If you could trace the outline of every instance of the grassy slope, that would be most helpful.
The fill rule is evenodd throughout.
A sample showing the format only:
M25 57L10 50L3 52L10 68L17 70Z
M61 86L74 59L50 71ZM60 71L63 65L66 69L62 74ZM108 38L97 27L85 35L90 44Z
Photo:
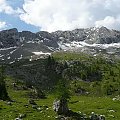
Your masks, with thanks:
M11 106L6 104L7 102L0 101L0 120L13 120L19 116L19 114L26 114L26 118L23 119L28 120L54 120L55 114L52 109L52 102L54 99L53 97L49 96L48 99L43 100L41 99L42 100L38 100L34 101L38 104L39 107L42 106L46 105L50 108L47 110L42 108L44 107L41 107L41 109L44 109L40 111L32 108L32 105L29 105L27 109L24 105L28 104L29 96L28 98L27 93L30 91L28 90L17 90L17 91L13 89L11 83L12 85L12 83L11 79L7 79L8 90L9 96L13 99L11 100L15 100L17 102L13 102Z
M96 112L94 113L105 115L107 120L120 120L120 105L119 107L120 101L113 101L111 98L107 97L91 97L81 96L77 97L79 96L75 96L71 99L74 101L80 101L76 103L72 105L73 104L70 104L70 108L73 110L77 111L84 112L84 113L89 115L92 112ZM116 112L111 112L111 110L113 110Z
M24 120L54 120L56 115L52 108L52 104L55 98L54 99L54 95L48 95L47 99L43 99L35 100L39 107L42 106L41 109L43 110L39 110L33 109L31 105L29 105L27 109L24 105L28 104L28 101L29 99L27 95L29 91L30 90L21 90L17 91L12 88L12 82L14 82L11 78L7 78L6 82L8 87L7 87L9 95L12 99L13 100L17 101L15 102L13 102L11 106L6 104L6 102L0 101L0 120L13 120L21 114L26 114L26 118L25 116ZM82 96L71 96L71 99L69 104L69 108L74 111L78 112L82 112L88 115L90 115L91 112L96 112L94 113L105 115L107 120L120 120L120 101L113 101L112 98L108 97L100 97ZM66 53L56 53L52 55L54 56L56 60L61 60L59 61L66 60L88 60L92 60L90 57L90 56L75 53L76 54ZM81 85L87 88L89 85L90 84L80 83ZM48 106L49 108L48 110L44 109L43 108L44 105ZM113 110L115 111L110 111Z
M11 106L6 104L6 102L2 101L0 101L0 120L13 120L21 114L26 114L26 118L23 119L26 120L54 120L56 115L54 111L52 109L52 104L54 100L55 99L53 95L49 95L47 99L36 100L36 102L38 105L39 106L43 106L46 105L50 108L47 110L45 109L40 111L32 108L32 107L30 104L27 109L24 105L28 104L29 97L28 99L27 93L30 91L26 90L19 90L17 91L12 88L12 84L13 80L9 78L7 78L6 83L7 83L9 95L12 99L13 100L17 101L15 102L13 102ZM107 120L120 120L120 101L113 101L112 98L108 97L99 97L81 96L72 96L68 107L74 111L78 112L80 111L88 115L92 112L94 112L98 114L101 114L106 116ZM109 112L109 110L113 110L116 112ZM40 107L42 108L44 107Z

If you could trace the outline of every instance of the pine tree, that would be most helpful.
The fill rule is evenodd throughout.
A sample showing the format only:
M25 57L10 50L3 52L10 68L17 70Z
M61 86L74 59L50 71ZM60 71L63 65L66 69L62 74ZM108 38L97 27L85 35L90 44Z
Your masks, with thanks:
M57 99L53 102L54 111L56 111L58 115L66 115L69 111L68 105L68 101L70 98L70 96L68 88L67 81L64 79L59 80L59 83L58 83L56 91L57 91L57 97L56 95Z
M57 91L56 89L57 94L57 98L61 100L69 100L70 98L69 89L68 88L68 84L67 80L63 79L62 79L60 80L59 81L57 87Z
M0 73L0 99L5 100L9 99L8 94L6 89L5 80L4 82L5 77L4 72L4 68L5 67L1 66Z

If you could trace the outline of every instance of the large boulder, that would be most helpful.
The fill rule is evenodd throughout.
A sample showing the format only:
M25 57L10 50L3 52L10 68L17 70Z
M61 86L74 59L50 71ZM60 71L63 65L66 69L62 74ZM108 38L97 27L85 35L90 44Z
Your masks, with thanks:
M53 103L53 109L56 113L57 112L58 115L64 115L68 113L69 109L68 110L67 100L61 99L63 100L55 100Z

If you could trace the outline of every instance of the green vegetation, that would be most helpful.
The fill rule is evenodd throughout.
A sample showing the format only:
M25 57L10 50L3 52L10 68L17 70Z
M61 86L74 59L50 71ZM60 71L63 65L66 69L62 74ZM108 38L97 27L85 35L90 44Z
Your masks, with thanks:
M5 100L9 99L8 94L6 89L6 85L4 79L5 81L4 68L5 67L1 66L0 71L0 99Z
M28 94L31 90L30 89L26 90L15 90L12 84L14 82L16 82L11 78L7 78L6 81L8 88L7 86L8 93L12 100L14 100L15 101L10 104L12 105L8 105L6 101L0 101L0 120L4 120L3 119L7 120L11 120L17 118L20 114L24 114L27 116L22 120L34 120L32 119L39 120L55 120L55 117L57 117L56 113L53 111L52 106L55 96L51 94L52 95L47 95L47 98L45 99L35 99L36 104L37 102L38 108L38 109L33 108L33 106L27 103L30 98L29 98ZM87 114L87 116L91 114L91 112L94 112L98 114L104 115L106 116L106 120L119 120L120 118L120 114L119 116L120 110L120 105L119 107L120 101L118 100L112 100L113 98L107 96L105 97L95 97L82 95L80 96L73 95L70 100L68 106L69 104L69 108L74 111L79 113L81 112L85 114ZM20 87L21 85L19 84L16 86ZM48 106L48 108L45 108L45 106Z
M65 100L69 100L70 98L69 85L68 81L65 79L60 79L56 86L55 92L56 90L55 95L56 93L56 98L62 100L62 99Z
M88 92L93 95L119 95L120 93L120 61L108 59L102 58L101 56L95 57L88 55L87 55L80 53L66 53L62 52L64 53L57 53L53 54L54 58L55 59L60 62L65 63L67 62L68 66L63 72L64 72L64 76L68 76L67 77L71 82L72 88L78 90L76 89L82 90Z
M10 103L6 101L0 101L0 120L11 120L17 118L20 114L24 115L24 120L54 120L57 115L53 110L52 106L53 102L56 98L61 99L69 99L68 104L69 108L73 111L80 114L88 116L93 112L97 114L104 115L107 120L120 120L120 106L119 108L120 100L120 61L118 60L102 58L101 56L95 57L85 54L81 53L63 52L59 52L57 53L53 53L53 55L48 57L48 58L36 60L35 61L23 60L10 65L6 65L6 69L5 69L7 76L6 80L3 73L1 68L0 85L0 91L6 91L0 93L0 99L7 98L8 94L13 102ZM28 104L30 99L33 99L37 105ZM7 87L7 92L6 89L6 85Z

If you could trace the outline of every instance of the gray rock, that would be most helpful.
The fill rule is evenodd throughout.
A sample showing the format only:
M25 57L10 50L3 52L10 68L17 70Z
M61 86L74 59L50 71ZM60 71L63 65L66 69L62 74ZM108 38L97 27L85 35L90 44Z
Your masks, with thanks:
M20 42L19 39L20 41L19 36L19 34L17 29L15 28L13 28L13 29L1 31L0 34L0 41L1 45L0 46L1 48L10 47L18 46Z
M90 120L105 120L105 116L103 115L98 115L93 112L92 111L90 118Z
M32 105L33 110L34 109L37 109L37 105Z
M13 104L9 101L8 103L7 101L7 105L11 105Z
M33 105L37 105L33 99L30 99L28 102L28 103Z
M26 117L26 114L21 114L20 113L19 118L21 118L21 119Z
M17 118L14 119L17 120L21 120L23 119Z
M63 115L61 114L66 115L64 114L68 113L69 109L68 108L67 101L65 100L55 100L53 103L53 109L56 113L57 112L58 115Z

